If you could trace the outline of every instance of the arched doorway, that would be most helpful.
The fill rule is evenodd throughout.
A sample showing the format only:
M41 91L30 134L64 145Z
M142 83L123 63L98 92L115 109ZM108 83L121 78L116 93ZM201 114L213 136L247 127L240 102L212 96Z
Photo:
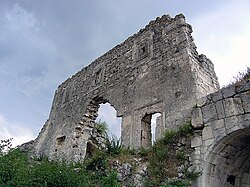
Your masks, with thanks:
M205 165L203 172L202 182L202 186L212 187L216 186L221 187L233 187L250 186L250 128L242 129L235 131L221 139L221 140L214 144L212 151L207 155Z

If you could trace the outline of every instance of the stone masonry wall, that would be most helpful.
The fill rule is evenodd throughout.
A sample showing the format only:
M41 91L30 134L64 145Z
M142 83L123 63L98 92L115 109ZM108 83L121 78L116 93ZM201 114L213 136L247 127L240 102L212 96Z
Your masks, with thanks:
M202 173L202 174L197 183L197 186L202 187L242 186L250 186L250 80L242 81L236 84L220 90L198 100L195 108L192 113L192 124L196 131L195 136L190 144L194 149L194 151L191 159L195 168Z
M92 135L94 122L97 116L99 104L108 102L117 110L117 116L122 117L122 128L121 137L123 145L135 148L143 146L150 146L151 139L150 126L147 129L143 120L155 113L161 113L156 130L157 138L161 137L163 131L167 128L175 128L183 123L191 114L192 108L195 104L197 99L215 91L219 88L218 82L211 61L204 56L198 54L191 35L192 29L190 25L185 22L185 17L181 14L173 18L165 15L151 22L143 29L106 53L87 66L60 85L56 91L53 102L49 118L38 137L34 142L34 151L37 156L45 155L52 159L64 157L65 159L73 161L84 159L86 152L88 142Z

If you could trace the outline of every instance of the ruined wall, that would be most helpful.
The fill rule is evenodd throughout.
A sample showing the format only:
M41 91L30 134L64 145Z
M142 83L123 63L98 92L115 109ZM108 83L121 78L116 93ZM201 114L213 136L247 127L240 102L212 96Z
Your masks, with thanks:
M56 91L53 102L49 118L35 142L34 150L37 156L45 155L51 158L63 157L69 160L79 160L84 158L86 154L87 143L91 137L94 122L97 116L99 104L108 102L117 110L117 116L122 117L122 129L121 136L123 145L137 148L143 146L150 146L148 142L151 141L151 133L148 133L150 128L144 127L146 122L142 120L155 113L162 113L161 118L158 117L157 133L158 139L166 128L173 128L182 124L190 116L192 108L195 104L197 99L201 97L217 90L219 86L211 61L203 55L198 55L193 39L191 35L192 29L190 25L185 22L185 17L181 14L173 18L165 15L151 22L143 29L106 53L87 66L60 85Z
M250 186L250 80L247 80L220 90L198 100L195 108L192 113L192 125L196 130L195 135L190 145L195 149L191 158L191 159L196 169L202 173L202 174L198 181L197 186L201 187L244 186Z

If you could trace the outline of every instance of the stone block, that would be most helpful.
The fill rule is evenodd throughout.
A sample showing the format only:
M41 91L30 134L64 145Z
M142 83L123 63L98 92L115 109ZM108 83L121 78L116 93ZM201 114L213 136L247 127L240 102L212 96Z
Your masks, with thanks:
M215 137L219 137L223 135L225 133L226 129L224 126L223 128L215 129L213 132Z
M195 129L201 129L203 128L203 124L202 115L201 108L195 108L192 112L192 116L191 121L192 127Z
M241 99L238 97L236 98L230 98L223 100L223 104L225 109L225 116L228 117L241 114L244 114L244 111L242 105Z
M221 120L217 120L213 122L213 125L214 129L219 129L225 127L224 119L219 119Z
M207 139L209 140L204 140L204 141L203 145L206 146L210 146L214 141L214 139Z
M203 98L199 98L196 103L197 107L201 107L210 102L208 101L207 97L201 97Z
M222 98L222 94L221 91L216 91L218 92L215 92L211 94L210 93L212 102L216 102L220 100L222 100L223 96Z
M236 125L238 124L238 117L236 116L231 116L233 117L226 118L225 121L225 125L226 129L228 129L232 128Z
M234 96L236 94L235 90L235 86L233 85L228 86L230 87L222 88L221 90L223 98L228 98Z
M215 103L218 118L219 119L225 118L225 114L223 102L222 101L218 101L217 103L216 101L216 105Z
M242 102L244 111L246 112L244 113L250 113L250 90L241 94L240 95Z
M198 147L202 145L202 139L199 135L198 137L194 137L191 141L191 147Z
M244 171L242 178L242 182L248 184L249 182L250 174L245 172ZM247 186L247 185L246 184L246 186Z
M208 105L207 105L203 107L202 106L203 121L205 123L212 121L217 120L217 114L215 106L215 104L210 104Z
M247 128L250 127L250 114L244 114L246 115L239 116L239 124L241 129Z
M207 126L203 128L205 129L202 130L202 139L205 140L214 138L213 130L211 126Z

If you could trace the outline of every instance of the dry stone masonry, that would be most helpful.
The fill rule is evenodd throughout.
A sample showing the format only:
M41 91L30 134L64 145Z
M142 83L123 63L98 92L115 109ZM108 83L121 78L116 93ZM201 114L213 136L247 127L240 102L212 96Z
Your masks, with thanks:
M122 128L121 137L123 146L135 148L151 146L151 118L153 114L158 113L162 115L157 119L156 139L160 138L163 132L167 128L175 128L183 123L190 117L192 109L195 104L197 99L203 96L216 91L219 87L212 63L205 55L199 55L196 50L196 47L191 36L192 30L191 26L185 22L185 17L181 14L173 18L167 15L150 22L146 27L109 51L84 68L60 85L56 91L53 102L49 118L36 140L33 142L35 155L39 156L44 155L52 159L59 158L75 161L84 159L89 144L88 142L92 139L93 127L98 111L99 105L107 102L117 110L117 116L122 117Z
M160 139L166 129L176 128L191 118L192 124L195 130L195 134L191 142L191 146L194 150L190 158L192 166L189 170L196 169L202 173L195 185L204 187L239 186L250 186L250 131L249 127L250 115L250 81L234 85L219 90L219 86L212 62L204 55L198 54L191 35L192 27L187 24L183 15L179 14L173 18L167 15L150 22L146 27L109 51L84 68L60 85L56 90L49 118L43 127L38 137L30 143L23 145L32 149L32 153L36 156L46 156L52 159L65 159L69 161L80 161L84 159L90 149L98 143L102 146L103 138L97 134L94 128L94 123L97 117L99 104L108 103L115 108L118 117L122 117L121 132L122 145L133 148L150 147L152 142L151 123L152 115L156 113L162 114L157 118L156 133L156 139Z
M250 80L247 80L220 90L198 100L195 108L192 113L192 124L195 129L197 129L194 137L191 142L191 146L195 149L191 158L195 168L201 172L202 174L197 183L198 186L211 187L250 186L250 107Z

